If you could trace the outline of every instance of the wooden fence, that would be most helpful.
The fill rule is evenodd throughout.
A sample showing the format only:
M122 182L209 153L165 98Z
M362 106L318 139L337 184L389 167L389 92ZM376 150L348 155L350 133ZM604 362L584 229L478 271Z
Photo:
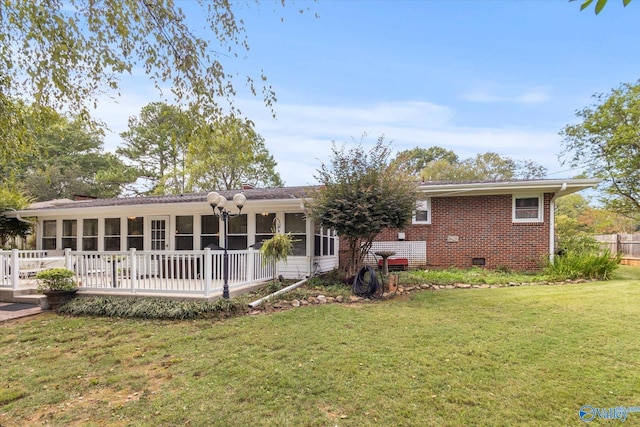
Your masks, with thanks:
M613 234L595 235L594 238L602 244L603 249L609 249L614 254L622 254L622 264L640 265L640 233L621 233L617 234Z

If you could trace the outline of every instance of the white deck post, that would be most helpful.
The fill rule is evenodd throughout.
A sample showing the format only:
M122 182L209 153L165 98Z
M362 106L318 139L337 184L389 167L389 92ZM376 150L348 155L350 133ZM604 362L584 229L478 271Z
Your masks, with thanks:
M19 268L19 258L18 253L19 253L17 249L11 249L11 283L13 290L18 290L19 277L20 273Z
M256 251L253 249L249 249L247 256L247 263L246 276L245 280L250 284L254 282L255 268L255 255Z
M70 248L66 248L64 249L65 263L65 268L69 270L73 270L73 262L71 254L71 250Z
M205 297L209 297L211 293L212 277L212 256L210 248L204 248L204 272L203 270L204 277L204 289Z
M135 290L137 283L137 270L136 253L136 249L131 247L129 256L130 258L130 274L131 292L135 294Z

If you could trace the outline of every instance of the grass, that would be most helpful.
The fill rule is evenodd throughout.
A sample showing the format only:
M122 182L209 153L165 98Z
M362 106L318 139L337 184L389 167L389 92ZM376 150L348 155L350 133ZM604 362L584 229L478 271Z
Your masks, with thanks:
M503 284L511 282L526 283L534 283L538 282L549 281L549 277L539 274L529 274L487 269L478 267L469 269L451 269L441 270L437 269L429 270L416 270L401 273L403 282L420 283L429 283L443 285L456 283L479 284Z
M357 305L333 304L312 306L264 315L239 317L222 321L200 320L174 321L68 317L50 313L0 325L0 425L131 426L155 425L350 426L388 425L421 426L581 425L577 410L586 403L595 407L640 406L640 337L640 268L620 267L612 281L575 284L463 290L422 291L400 298ZM630 413L626 423L640 424L640 414Z

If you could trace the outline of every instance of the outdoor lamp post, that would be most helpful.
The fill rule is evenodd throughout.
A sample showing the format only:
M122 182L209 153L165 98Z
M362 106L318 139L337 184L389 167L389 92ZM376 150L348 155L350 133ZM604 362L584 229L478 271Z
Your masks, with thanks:
M228 219L239 216L246 200L246 197L241 193L234 195L233 200L238 209L238 214L231 214L225 207L227 200L225 197L216 192L210 192L207 196L207 201L212 208L215 217L222 218L224 231L224 244L223 267L223 299L229 299L229 287L228 283L229 269L229 262L227 249L228 245Z

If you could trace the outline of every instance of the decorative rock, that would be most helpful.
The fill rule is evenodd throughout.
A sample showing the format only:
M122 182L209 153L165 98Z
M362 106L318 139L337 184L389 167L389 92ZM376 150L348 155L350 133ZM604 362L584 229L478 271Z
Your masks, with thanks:
M306 300L301 300L300 302L301 306L308 306L309 304L310 303Z
M323 304L327 303L327 299L326 296L322 295L318 295L317 298L317 300L319 304Z
M469 284L465 284L459 283L461 284L457 284L457 288L464 289L468 289L472 287L473 286Z
M294 299L294 300L291 301L291 306L294 307L299 307L301 304L299 300Z
M352 295L350 297L350 302L353 303L362 301L363 298L358 296Z
M343 296L337 296L335 299L336 302L341 303L343 302Z

